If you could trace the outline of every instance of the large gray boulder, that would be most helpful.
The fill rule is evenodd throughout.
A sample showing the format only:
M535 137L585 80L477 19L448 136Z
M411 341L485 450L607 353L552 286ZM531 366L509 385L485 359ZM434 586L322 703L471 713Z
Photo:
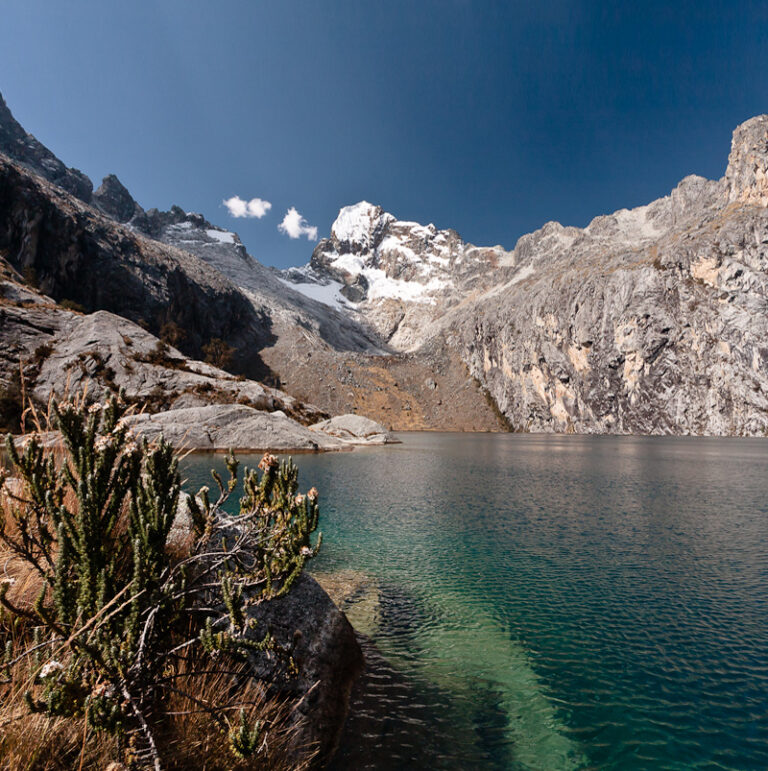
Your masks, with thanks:
M344 414L316 423L310 427L312 431L320 432L352 444L383 444L400 442L384 426L366 417L355 414Z
M354 631L346 617L336 606L317 581L305 572L299 578L286 596L253 607L249 615L258 621L252 636L259 640L268 629L279 644L288 649L298 670L295 677L280 677L281 662L254 656L257 676L270 683L280 696L286 696L297 702L292 714L294 729L290 745L300 759L309 747L317 750L314 764L323 765L335 751L346 719L353 685L363 669L363 656Z
M141 414L128 417L126 421L134 433L152 440L162 435L169 442L178 448L199 451L226 451L230 449L242 452L252 452L265 450L282 451L312 451L341 449L346 445L336 438L317 432L312 431L278 411L271 413L260 411L248 406L236 404L224 404L170 410L154 414Z

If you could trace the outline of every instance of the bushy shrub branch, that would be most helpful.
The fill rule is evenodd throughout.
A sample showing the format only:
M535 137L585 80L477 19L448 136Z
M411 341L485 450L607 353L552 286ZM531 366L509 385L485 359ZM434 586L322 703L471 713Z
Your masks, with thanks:
M86 409L69 403L53 405L54 422L63 440L63 453L50 452L33 435L21 451L9 436L6 446L14 475L23 481L23 494L5 496L8 503L0 521L0 541L16 561L37 576L38 589L34 601L13 595L13 577L0 577L2 663L7 679L12 676L13 664L25 657L39 663L34 681L24 692L29 710L57 717L84 717L91 728L117 735L121 761L161 768L162 760L156 737L164 698L170 691L196 701L188 682L196 675L187 668L183 679L175 674L180 663L203 653L223 667L222 656L246 658L264 651L281 653L269 630L257 630L258 605L286 594L321 544L310 540L318 525L317 491L299 495L296 466L266 454L256 470L245 469L239 512L230 516L223 507L237 486L239 465L232 455L226 456L229 480L213 474L220 494L213 502L206 487L185 499L193 536L179 555L171 547L171 532L180 515L181 481L176 454L162 439L153 445L134 439L124 419L126 407L117 396ZM244 709L235 725L218 705L198 704L229 735L232 752L242 757L263 747L262 726L248 724Z

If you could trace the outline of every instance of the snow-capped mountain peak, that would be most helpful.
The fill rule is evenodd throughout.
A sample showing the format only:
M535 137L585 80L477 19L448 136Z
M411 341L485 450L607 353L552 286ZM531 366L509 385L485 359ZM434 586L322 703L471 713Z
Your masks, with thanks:
M480 249L466 244L454 230L438 230L434 224L423 225L417 222L401 221L380 207L365 201L341 209L331 228L330 236L318 244L308 265L284 272L284 279L295 284L297 290L351 312L361 311L387 341L398 347L410 348L422 337L419 333L425 322L437 317L483 274L488 276L495 267L510 265L510 254L499 247Z
M331 238L340 244L349 248L365 250L371 247L377 236L389 223L396 220L392 215L384 212L382 208L371 204L366 201L362 201L356 204L342 208L339 213L331 228Z

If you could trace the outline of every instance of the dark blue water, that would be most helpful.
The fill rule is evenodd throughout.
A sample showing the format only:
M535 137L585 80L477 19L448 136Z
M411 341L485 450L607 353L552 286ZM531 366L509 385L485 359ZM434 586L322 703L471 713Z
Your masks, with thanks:
M443 434L405 434L403 445L336 454L297 456L302 488L319 487L324 547L312 569L325 573L343 571L362 587L346 608L354 624L374 641L371 670L356 700L335 768L722 769L768 769L768 440ZM186 461L196 483L213 459L199 456Z

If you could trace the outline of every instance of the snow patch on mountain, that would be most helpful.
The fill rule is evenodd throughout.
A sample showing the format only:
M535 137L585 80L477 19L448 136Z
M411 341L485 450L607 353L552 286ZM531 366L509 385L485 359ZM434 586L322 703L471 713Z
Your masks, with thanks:
M383 270L367 268L362 272L369 284L368 299L372 301L379 299L394 299L415 302L424 302L433 304L437 301L433 295L447 285L447 281L439 278L432 278L426 283L389 278Z
M235 244L235 233L213 229L209 229L205 231L208 237L220 243L229 244Z
M282 275L289 275L290 278L279 277L281 283L307 297L343 312L348 312L351 307L350 302L340 293L344 286L342 282L327 279L323 280L316 277L307 265L300 268L292 268Z

